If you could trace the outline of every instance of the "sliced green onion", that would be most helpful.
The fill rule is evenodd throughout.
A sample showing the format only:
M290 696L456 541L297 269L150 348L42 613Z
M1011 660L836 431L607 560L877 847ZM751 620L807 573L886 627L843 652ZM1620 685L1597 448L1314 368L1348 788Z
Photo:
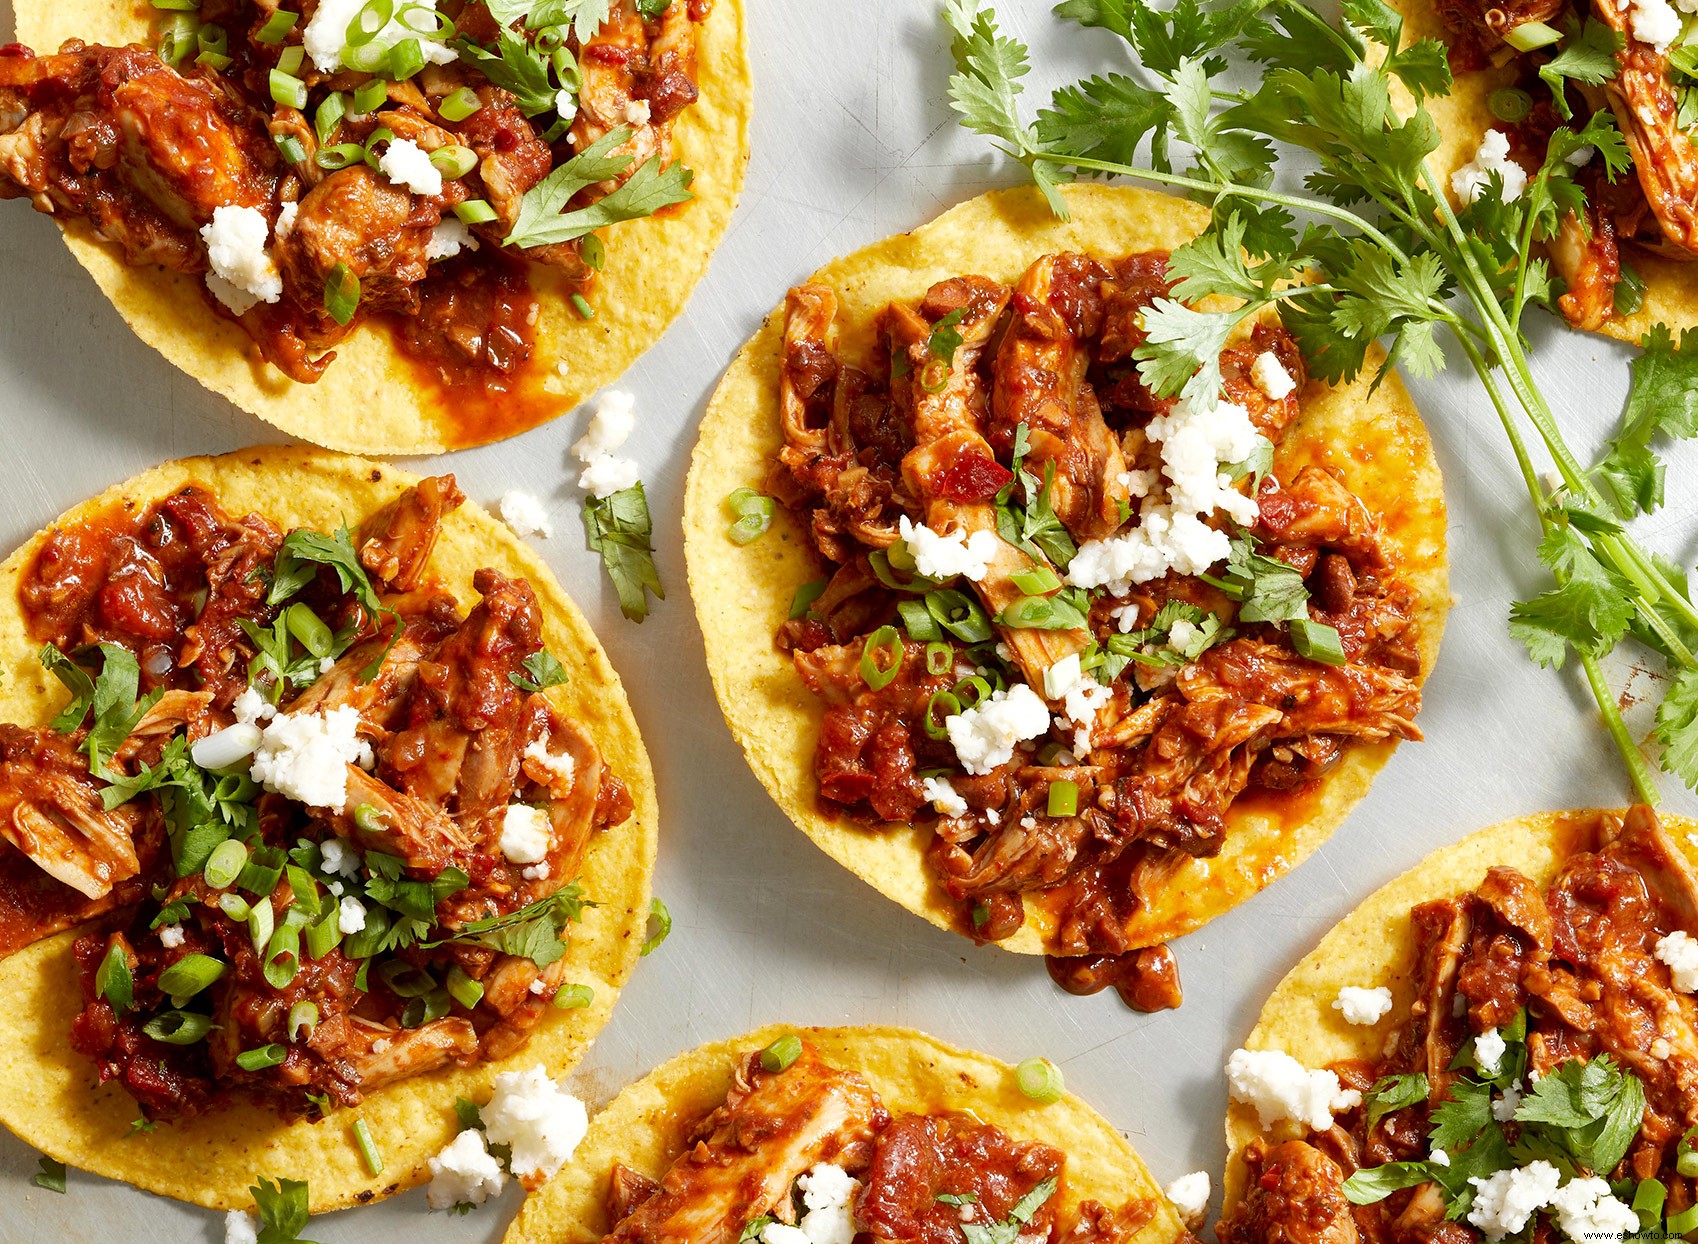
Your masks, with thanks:
M195 58L196 63L216 71L221 71L230 67L233 62L233 58L226 54L209 51L201 51Z
M451 1000L446 990L438 988L423 996L410 999L402 1012L401 1023L404 1028L415 1029L445 1016L451 1008Z
M475 1008L481 1000L485 992L483 983L470 977L456 964L450 968L445 987L452 998L462 1006L469 1010Z
M1532 96L1524 90L1506 87L1493 91L1489 97L1488 106L1494 117L1503 122L1512 123L1522 121L1530 114L1533 104Z
M406 81L421 71L426 63L421 41L416 38L405 38L396 43L388 52L387 63L387 76L394 81Z
M363 116L378 110L388 101L388 84L380 79L364 83L354 91L352 98L352 111L356 114Z
M131 1008L134 992L133 979L126 952L121 941L113 939L96 972L95 984L96 996L105 999L117 1013L121 1014Z
M1334 627L1308 619L1295 619L1288 624L1293 647L1299 655L1316 662L1333 666L1340 666L1347 663L1339 633Z
M1056 597L1026 595L1014 600L998 614L996 622L1017 629L1074 629L1079 620L1077 611L1067 607L1058 607Z
M205 23L198 28L196 39L198 47L202 53L224 54L228 53L228 32L224 27L215 23Z
M266 980L273 988L282 990L292 983L299 969L300 949L300 930L288 922L275 929L268 943L264 958L263 973Z
M243 1070L253 1072L277 1066L284 1062L288 1052L285 1045L278 1043L274 1043L239 1053L234 1061Z
M1661 1221L1663 1216L1662 1212L1666 1200L1667 1188L1659 1179L1651 1178L1640 1181L1635 1190L1630 1207L1638 1215L1642 1230L1647 1230Z
M593 307L581 293L573 293L570 297L570 302L581 318L587 321L595 319L595 312Z
M288 606L284 613L286 628L312 656L322 659L331 653L335 643L334 632L309 607L301 603L295 603Z
M943 640L943 632L936 620L930 614L922 601L912 600L902 600L897 602L897 609L903 628L911 638L922 642Z
M759 538L770 529L776 510L776 503L772 498L747 487L741 487L732 491L726 499L727 506L737 517L728 529L728 536L736 544L745 545Z
M345 32L344 43L350 47L359 47L371 42L375 37L392 19L394 11L394 0L368 0L349 22Z
M219 896L218 905L225 915L237 923L247 923L251 913L251 905L239 895L234 893L226 893Z
M222 977L228 968L226 964L210 956L199 953L190 953L160 972L157 982L159 990L171 996L174 1005L179 1006L208 987Z
M649 921L654 930L646 939L640 950L640 955L645 957L660 946L670 934L673 922L669 909L663 900L658 897L653 897L650 904Z
M152 8L163 11L178 12L197 11L200 7L201 0L150 0Z
M1010 575L1011 580L1026 596L1043 596L1060 588L1062 583L1052 570L1045 566L1036 566L1030 569L1016 572Z
M292 902L286 912L286 921L299 928L317 919L319 915L321 894L316 880L301 866L291 863L286 867L286 874L292 893Z
M1041 1056L1023 1060L1016 1068L1016 1080L1021 1093L1037 1102L1048 1103L1058 1100L1064 1093L1064 1080L1061 1070L1054 1064Z
M1669 1235L1683 1237L1691 1234L1698 1229L1698 1204L1670 1216L1665 1220L1665 1228Z
M928 610L944 629L965 643L974 644L990 641L994 634L989 618L976 601L956 589L941 589L927 593L925 601Z
M477 157L469 148L458 145L448 145L431 152L429 158L432 165L448 179L460 178L470 172L477 164Z
M253 36L257 41L267 44L280 44L294 28L299 19L300 14L284 10L277 10Z
M920 372L919 383L922 390L929 394L941 392L947 385L952 370L950 366L941 359L935 358L929 360Z
M319 105L315 114L315 130L321 146L327 145L348 112L348 97L343 91L335 91L328 95Z
M544 27L534 32L534 47L545 56L550 56L565 44L567 32L561 24L555 24Z
M292 134L279 134L274 137L274 144L285 162L292 164L300 163L308 157L303 143Z
M1070 780L1058 779L1050 783L1048 791L1047 814L1052 817L1069 817L1077 815L1079 790L1077 783Z
M153 1016L142 1027L143 1033L153 1040L172 1045L189 1045L202 1039L215 1027L210 1016L201 1013L178 1010L169 1010Z
M905 647L898 631L889 625L878 628L865 641L859 664L859 674L872 690L881 690L893 681L901 669L905 653ZM885 659L881 663L881 653Z
M372 131L364 145L364 156L366 163L374 169L378 167L380 156L377 149L379 144L392 142L396 137L393 131L386 127L378 127Z
M484 199L473 199L454 205L453 212L461 222L469 225L489 222L497 219L497 211Z
M336 171L364 161L365 151L361 144L345 143L318 149L314 158L317 165L325 170Z
M952 692L964 709L974 709L991 696L992 689L988 681L981 675L975 674L964 678L952 688Z
M1613 308L1617 314L1625 316L1637 313L1643 306L1646 290L1644 280L1636 270L1626 263L1621 263L1619 279L1614 287Z
M164 63L176 68L196 49L196 25L193 17L187 14L180 14L161 30L156 52Z
M818 600L828 585L827 579L818 579L799 586L793 595L788 616L790 620L799 620L809 613L814 602Z
M227 839L212 850L203 871L203 876L207 886L220 891L233 885L242 874L248 862L249 850L244 844L234 839Z
M299 1042L304 1034L309 1039L315 1030L320 1018L318 1007L311 1001L303 1000L295 1003L290 1007L287 1017L287 1029L290 1042Z
M354 819L357 829L366 834L382 834L388 830L388 820L386 812L369 803L361 803L355 807Z
M357 1118L353 1125L353 1132L358 1149L371 1175L375 1177L384 1171L384 1161L373 1142L366 1123L362 1118Z
M411 3L403 6L396 16L397 23L412 33L433 41L446 42L455 38L458 32L454 22L434 9L422 4ZM414 23L414 15L420 15L426 20L423 26Z
M404 999L423 997L437 988L437 981L429 972L399 960L390 960L378 966L377 971L380 980L397 996Z
M248 920L250 938L256 954L263 954L270 941L274 930L275 918L271 903L267 900L261 900L252 905Z
M952 692L939 690L932 695L928 702L926 715L923 724L929 737L940 740L947 737L947 729L945 723L948 718L959 715L963 709L959 700Z
M596 271L600 271L604 266L606 254L605 245L600 237L593 233L583 236L579 241L579 256L587 266Z
M339 921L339 904L332 904L320 919L305 929L303 938L308 956L316 961L322 958L338 945L342 937Z
M261 846L253 849L240 871L236 884L241 889L260 897L267 897L272 893L281 877L287 857L280 847Z
M793 1034L788 1033L777 1038L761 1051L759 1057L762 1067L769 1072L781 1072L793 1064L802 1052L803 1047L800 1038Z
M591 986L579 984L569 984L561 987L554 996L553 1005L560 1009L577 1009L588 1007L593 1002L594 992Z
M990 916L990 910L988 904L982 903L976 903L972 908L970 917L973 929L982 929L988 923Z
M1504 34L1504 41L1517 51L1527 52L1559 42L1563 36L1560 31L1542 22L1526 22L1513 27Z
M286 73L298 76L303 65L305 57L305 48L300 45L293 45L281 50L279 54L278 63L276 67Z
M360 303L360 280L348 268L345 263L338 263L327 278L324 293L324 306L327 313L340 325L345 327L352 322Z
M934 676L948 673L953 669L955 658L955 650L951 644L935 641L927 643L925 655L927 673Z
M442 118L450 122L455 123L465 120L480 110L483 105L475 91L469 87L461 87L444 97L438 104L437 111Z

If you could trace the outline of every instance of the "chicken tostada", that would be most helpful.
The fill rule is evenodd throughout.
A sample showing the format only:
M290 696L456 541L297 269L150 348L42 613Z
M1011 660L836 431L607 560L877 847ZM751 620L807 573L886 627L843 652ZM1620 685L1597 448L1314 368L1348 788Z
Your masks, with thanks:
M1496 825L1436 853L1364 902L1278 985L1247 1044L1227 1064L1236 1100L1228 1117L1229 1160L1219 1237L1224 1244L1285 1241L1532 1240L1676 1239L1698 1230L1698 1013L1693 992L1698 989L1698 823L1638 808L1540 814Z
M1456 196L1473 197L1494 173L1505 180L1505 196L1514 199L1545 160L1553 131L1563 126L1580 132L1594 114L1613 115L1632 168L1613 176L1594 146L1581 146L1566 157L1584 197L1584 212L1565 214L1548 250L1553 271L1567 287L1557 305L1570 324L1637 344L1659 322L1677 330L1698 325L1698 148L1698 43L1692 17L1666 0L1625 0L1576 5L1565 0L1393 0L1406 19L1407 39L1436 38L1446 46L1454 83L1449 93L1424 101L1439 127L1442 143L1436 162Z
M423 480L362 460L281 447L168 463L75 508L11 556L0 571L11 604L0 621L0 990L8 1000L0 1016L0 1123L59 1161L214 1208L244 1207L255 1176L307 1179L315 1211L365 1201L418 1182L452 1128L454 1098L480 1092L513 1061L569 1067L605 1021L645 937L656 818L651 769L618 680L585 622L538 559L443 476Z
M514 0L189 0L155 5L19 0L18 44L0 48L0 197L25 197L60 221L73 253L142 338L203 384L293 435L337 449L378 453L426 453L507 437L561 413L619 376L680 311L727 224L743 176L750 91L740 0L603 0L570 6Z
M1202 226L1203 208L1144 190L1078 186L1065 193L1073 219L1058 223L1035 192L997 192L964 204L931 224L828 265L795 291L740 354L709 406L685 499L688 568L719 703L757 774L792 820L839 862L932 923L1023 953L1048 953L1057 981L1081 993L1113 982L1134 1006L1178 1005L1177 977L1162 943L1242 901L1309 854L1341 821L1400 739L1419 737L1414 721L1448 606L1442 485L1425 429L1396 376L1335 389L1307 379L1295 341L1267 323L1224 352L1225 391L1212 407L1153 398L1138 369L1143 310L1169 295L1165 255Z
M1017 1088L1016 1068L913 1031L891 1027L799 1028L772 1027L682 1054L627 1089L596 1116L570 1164L525 1203L504 1244L586 1244L601 1240L719 1244L849 1244L854 1237L915 1244L1022 1239L1033 1244L1169 1244L1187 1237L1178 1216L1124 1137L1078 1098L1041 1089L1042 1101Z

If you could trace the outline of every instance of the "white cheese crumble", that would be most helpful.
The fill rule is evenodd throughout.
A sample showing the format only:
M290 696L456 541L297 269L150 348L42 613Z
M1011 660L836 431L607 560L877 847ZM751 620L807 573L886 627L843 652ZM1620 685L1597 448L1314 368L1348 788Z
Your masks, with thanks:
M158 932L161 945L168 949L173 949L181 947L185 940L185 930L181 924L171 924L160 928Z
M552 785L555 781L569 786L575 776L575 763L571 755L566 753L555 754L549 750L545 741L537 740L528 745L523 754L523 760L534 762L549 778Z
M313 17L303 31L303 47L321 73L332 73L343 67L342 57L349 25L365 6L366 0L320 0ZM428 29L428 23L415 17L410 28L395 17L373 35L370 48L386 51L405 38L418 38L420 31ZM459 55L444 43L419 37L420 46L428 63L451 64ZM424 9L435 11L436 0L416 0Z
M1043 736L1049 730L1050 716L1047 704L1024 683L1017 683L1005 691L998 691L976 706L945 719L945 729L963 767L970 774L983 776L1011 760L1016 743Z
M1082 671L1081 655L1074 653L1049 666L1044 673L1044 696L1052 702L1059 702L1068 721L1079 727L1082 737L1076 737L1077 751L1088 751L1098 710L1112 697L1112 689L1099 683L1093 676Z
M437 1155L429 1159L428 1165L432 1178L427 1190L427 1199L430 1210L448 1209L458 1204L478 1205L503 1191L507 1178L499 1161L488 1153L484 1133L474 1127L462 1131Z
M274 238L280 241L286 237L292 232L300 209L299 201L289 201L281 204L273 232Z
M515 533L521 537L534 535L546 539L551 537L553 530L545 505L533 494L516 489L505 492L498 503L499 515Z
M433 227L431 235L426 244L425 257L428 262L455 257L463 250L477 251L480 245L466 225L456 217L447 216Z
M959 530L941 534L923 524L916 525L905 515L899 518L899 535L914 559L916 570L926 577L943 580L960 576L976 582L986 578L990 561L996 557L1001 542L994 533L980 530L969 534Z
M1111 595L1124 595L1135 585L1150 582L1173 571L1185 577L1202 573L1230 554L1230 538L1223 532L1210 527L1195 514L1181 512L1152 498L1143 502L1138 525L1123 534L1085 542L1069 565L1066 578L1069 585L1091 589L1107 586Z
M572 446L572 452L583 465L578 481L578 487L599 499L633 486L638 482L639 468L633 460L616 456L615 451L624 445L634 427L635 417L635 399L629 392L610 389L602 395L585 434Z
M1308 1069L1282 1050L1253 1051L1241 1048L1231 1053L1226 1068L1232 1098L1254 1106L1263 1130L1287 1118L1321 1132L1333 1126L1333 1112L1360 1105L1361 1093L1343 1089L1335 1072Z
M762 1228L759 1238L762 1244L811 1244L806 1234L798 1228L774 1221L767 1224Z
M250 768L250 778L268 790L311 807L340 808L347 798L347 764L372 764L371 746L357 735L361 717L357 708L347 704L318 714L278 716L265 727Z
M252 1212L240 1210L230 1210L225 1215L225 1244L257 1244L257 1218Z
M1273 351L1262 351L1254 360L1251 367L1251 377L1257 388L1270 400L1281 401L1296 390L1296 382Z
M1491 173L1499 173L1503 180L1503 200L1507 202L1517 200L1526 189L1527 175L1524 169L1509 156L1509 140L1504 132L1492 128L1483 136L1474 159L1451 175L1452 192L1466 205L1475 202L1488 187Z
M362 863L361 854L340 838L331 836L320 843L321 866L325 872L349 878L357 875Z
M552 872L550 866L546 861L537 864L524 867L521 871L522 877L526 880L539 880L548 878Z
M1669 46L1681 38L1683 22L1680 16L1666 0L1632 0L1630 26L1634 39L1650 45L1658 54L1665 53Z
M1670 968L1672 983L1677 990L1687 993L1698 992L1698 941L1683 930L1676 930L1660 938L1653 949L1655 957Z
M1474 1060L1479 1071L1487 1078L1495 1077L1500 1069L1502 1059L1508 1046L1495 1027L1486 1030L1475 1038L1474 1049Z
M624 110L624 118L629 125L647 125L651 118L651 107L649 101L634 99L627 101Z
M521 804L512 804L505 809L501 827L499 845L504 856L512 862L522 864L537 864L547 856L551 837L551 825L547 814L536 808Z
M256 208L243 206L218 206L214 211L212 220L198 231L206 247L210 270L206 276L207 287L234 315L243 315L259 302L277 303L283 293L281 276L267 249L270 227L265 215Z
M1522 1231L1533 1214L1550 1204L1561 1180L1558 1169L1544 1160L1537 1160L1524 1167L1497 1171L1488 1178L1470 1177L1469 1182L1478 1190L1467 1216L1470 1223L1483 1231L1489 1241L1497 1241Z
M811 1244L851 1244L856 1234L853 1218L853 1200L861 1186L860 1182L847 1174L840 1166L821 1162L797 1179L796 1186L801 1193L806 1211L797 1225Z
M528 1184L551 1176L570 1158L587 1131L588 1119L585 1105L549 1078L546 1068L540 1064L526 1071L502 1072L495 1077L493 1095L481 1112L489 1142L512 1146L511 1167L513 1174Z
M1145 429L1147 438L1160 444L1162 470L1169 483L1169 502L1177 512L1205 515L1222 510L1240 526L1252 525L1260 512L1254 500L1233 486L1231 478L1221 469L1251 457L1261 439L1243 406L1222 401L1206 408L1182 401L1165 414L1152 419Z
M953 817L965 815L968 809L966 801L953 787L947 779L938 777L928 777L923 780L922 791L922 798L944 815Z
M1206 1212L1211 1193L1210 1175L1205 1171L1196 1171L1180 1177L1166 1187L1165 1195L1188 1228L1200 1225Z
M1393 1001L1390 989L1385 987L1372 988L1355 986L1343 986L1331 1006L1341 1012L1344 1019L1350 1024L1366 1026L1376 1024L1392 1009Z
M276 709L260 691L250 685L237 695L231 706L231 711L239 723L250 724L262 723L276 715Z
M1431 1151L1429 1155L1430 1161L1435 1165L1441 1167L1449 1167L1451 1164L1451 1159L1448 1152L1444 1149L1435 1147Z
M403 186L418 195L429 196L439 194L443 186L443 175L430 160L429 153L412 140L398 138L389 142L378 162L378 168L393 184Z
M341 899L338 909L338 928L343 935L352 935L360 932L366 927L367 910L362 902L356 897L348 896Z
M1624 1233L1639 1230L1638 1217L1631 1207L1611 1195L1609 1183L1596 1176L1572 1179L1551 1197L1549 1207L1556 1215L1560 1229L1570 1240L1592 1242L1613 1238L1619 1240Z

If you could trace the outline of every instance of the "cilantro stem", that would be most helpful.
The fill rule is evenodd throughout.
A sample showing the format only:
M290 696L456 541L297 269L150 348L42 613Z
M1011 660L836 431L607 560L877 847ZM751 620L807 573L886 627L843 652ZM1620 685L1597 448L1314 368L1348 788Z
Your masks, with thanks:
M1599 707L1606 728L1614 741L1628 768L1630 779L1640 802L1655 805L1661 802L1660 794L1654 783L1654 775L1627 729L1615 697L1603 676L1598 658L1582 651L1580 657L1585 675Z

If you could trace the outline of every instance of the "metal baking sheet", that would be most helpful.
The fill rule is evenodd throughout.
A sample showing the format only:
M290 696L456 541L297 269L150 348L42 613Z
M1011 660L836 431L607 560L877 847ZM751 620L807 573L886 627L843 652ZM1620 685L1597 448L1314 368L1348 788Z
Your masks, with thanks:
M1448 487L1454 609L1420 722L1428 741L1404 746L1347 824L1309 861L1257 898L1177 944L1187 1000L1179 1011L1145 1017L1108 995L1074 1000L1051 986L1040 961L973 947L908 915L831 862L788 824L749 773L714 704L684 579L680 542L681 495L696 423L723 368L790 285L833 256L919 224L966 197L1014 180L985 143L959 130L946 103L947 48L932 0L751 1L749 19L757 105L748 185L731 231L681 320L625 377L640 412L632 447L648 482L668 600L640 627L622 620L595 558L584 551L566 454L584 419L573 415L499 445L407 466L455 472L470 495L489 504L513 486L548 499L556 534L537 547L596 625L628 687L661 784L662 852L655 886L676 916L671 939L641 967L577 1078L581 1093L600 1100L678 1051L770 1021L907 1023L1013 1061L1040 1052L1062 1066L1069 1084L1125 1131L1162 1181L1223 1163L1224 1059L1248 1030L1268 990L1331 924L1377 886L1471 830L1531 810L1624 802L1622 771L1579 679L1538 670L1505 634L1509 602L1541 587L1532 516L1493 412L1454 357L1449 374L1411 386L1435 435ZM0 207L0 545L11 548L69 505L164 458L234 449L278 435L178 373L135 338L62 247L52 223L16 201ZM25 1142L0 1133L0 1242L222 1241L222 1217L74 1172L63 1197L30 1186L37 1155ZM1533 327L1540 377L1583 456L1604 439L1625 390L1629 350L1567 332L1540 316ZM308 1235L321 1241L497 1241L519 1204L515 1191L467 1216L428 1215L422 1191L313 1221ZM1048 0L1004 0L1003 19L1034 42L1033 92L1114 61L1112 38L1055 25ZM1644 524L1647 540L1690 566L1698 552L1698 453L1672 460L1669 507ZM1651 674L1618 662L1613 682L1641 695ZM1698 813L1698 800L1665 780L1669 809ZM0 2L0 34L11 37L10 3ZM169 1144L162 1131L135 1143Z

